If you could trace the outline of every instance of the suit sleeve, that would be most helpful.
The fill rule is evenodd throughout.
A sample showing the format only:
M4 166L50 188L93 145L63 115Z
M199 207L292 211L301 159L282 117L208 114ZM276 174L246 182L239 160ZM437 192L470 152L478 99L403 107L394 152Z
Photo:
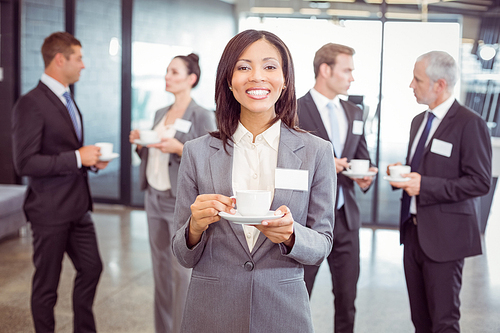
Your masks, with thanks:
M460 155L460 176L457 178L442 178L438 177L422 176L421 181L421 188L419 198L419 205L427 205L456 202L487 194L489 190L491 182L491 173L492 153L490 136L486 125L480 117L473 117L463 128L460 147L458 147Z
M15 168L20 176L26 176L39 177L61 175L78 171L76 156L74 150L67 151L54 155L44 155L41 153L42 141L45 123L41 113L40 106L28 96L24 96L19 101L14 108L12 124L13 130L13 148Z
M309 191L310 191L306 225L294 222L295 243L290 252L286 254L287 248L282 244L280 244L282 254L299 262L306 265L318 265L327 257L331 250L333 242L334 212L334 206L337 180L335 171L333 154L333 150L331 144L325 142L316 166Z
M177 193L176 203L174 217L174 222L180 226L173 238L172 248L174 254L181 265L187 268L193 268L200 259L203 253L207 239L207 231L204 232L199 243L190 250L187 245L187 233L189 229L189 223L191 215L190 205L195 202L198 192L198 188L196 184L196 172L191 156L188 142L184 147L183 156L179 170L178 179L178 188L183 189Z

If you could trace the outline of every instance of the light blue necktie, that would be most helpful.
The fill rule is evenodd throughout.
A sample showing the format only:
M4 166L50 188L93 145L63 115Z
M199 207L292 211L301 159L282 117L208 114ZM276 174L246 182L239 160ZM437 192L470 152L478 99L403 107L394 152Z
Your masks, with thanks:
M335 106L333 102L330 102L326 105L329 111L330 125L330 134L336 157L340 159L342 155L342 150L338 125L338 121L335 110ZM338 190L337 209L340 209L344 205L344 201L343 188L340 186L338 186Z
M62 97L65 97L67 103L66 106L71 119L77 135L78 140L81 142L82 138L81 128L80 127L77 120L77 115L76 106L73 101L71 97L69 92L65 92Z

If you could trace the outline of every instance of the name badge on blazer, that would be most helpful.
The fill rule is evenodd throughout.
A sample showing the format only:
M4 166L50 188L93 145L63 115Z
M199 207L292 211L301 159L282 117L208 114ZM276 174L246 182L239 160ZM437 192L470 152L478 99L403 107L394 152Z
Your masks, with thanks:
M308 170L289 169L275 168L275 188L294 190L304 191L308 191Z
M353 122L352 133L355 135L362 135L363 133L363 121L358 120L354 120Z
M176 130L183 133L188 133L192 124L192 122L184 119L179 118L175 120L174 126L175 130Z
M452 152L453 144L448 142L443 141L438 139L433 139L431 147L431 152L440 155L447 157L450 157Z

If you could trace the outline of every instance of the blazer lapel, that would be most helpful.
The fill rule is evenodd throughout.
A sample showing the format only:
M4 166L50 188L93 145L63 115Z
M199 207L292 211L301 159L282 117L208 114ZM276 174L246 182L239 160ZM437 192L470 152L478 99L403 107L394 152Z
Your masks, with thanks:
M278 151L277 168L290 169L298 170L302 166L302 162L301 158L295 152L304 146L304 143L298 136L294 134L292 130L282 123L281 127L280 140ZM271 206L271 210L277 210L280 206L285 205L289 207L291 204L291 196L294 190L282 189L275 189L273 201ZM254 254L267 238L264 234L260 233L257 241L253 249L252 254Z
M415 125L410 128L410 136L407 153L406 161L406 165L410 165L410 161L409 160L410 158L411 148L413 144L415 137L422 122L424 118L425 112L420 113L422 114L417 115L414 122L412 123Z
M232 187L233 150L233 144L231 141L227 147L228 153L224 150L222 140L211 138L210 146L218 150L216 153L211 156L209 161L212 180L212 183L216 194L221 194L226 196L230 196L234 195ZM251 256L245 236L241 225L226 221L234 233L240 244L250 257Z
M75 140L80 143L77 136L75 129L67 108L62 102L44 83L40 82L39 86L44 92L47 97L54 106L65 120L67 124L71 129L73 133ZM82 126L82 142L83 140L83 124L81 116L77 106L77 111L79 115ZM75 105L76 107L76 102Z
M425 157L426 154L430 151L432 144L432 140L434 137L438 137L450 126L452 126L453 122L454 121L452 121L460 107L459 103L455 100L455 101L450 108L441 122L431 138L428 145L425 148L423 155Z
M312 123L314 124L314 128L318 128L318 133L313 133L324 139L330 141L328 134L321 118L320 113L309 91L304 97L305 102L306 110Z

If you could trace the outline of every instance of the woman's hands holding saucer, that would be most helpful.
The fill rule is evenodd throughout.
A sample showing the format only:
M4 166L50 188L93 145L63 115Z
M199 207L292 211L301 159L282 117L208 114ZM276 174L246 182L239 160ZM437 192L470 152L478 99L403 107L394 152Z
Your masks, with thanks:
M283 205L275 211L275 215L280 215L284 214L281 218L273 220L263 220L261 224L255 225L255 227L265 235L269 239L274 243L284 243L288 248L292 248L294 243L294 231L293 226L294 222L293 217L290 210L287 206Z

